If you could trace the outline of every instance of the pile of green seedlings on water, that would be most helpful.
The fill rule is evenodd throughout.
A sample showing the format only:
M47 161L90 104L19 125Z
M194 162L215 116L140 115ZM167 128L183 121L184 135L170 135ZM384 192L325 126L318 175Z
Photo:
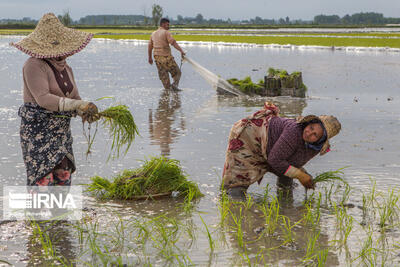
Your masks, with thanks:
M264 82L265 81L261 80L257 83L253 83L250 76L246 76L243 80L239 80L235 78L228 79L227 81L241 91L246 94L256 94L261 95L264 90Z
M138 133L138 129L134 121L134 119L129 109L126 105L116 105L108 108L93 116L99 116L100 122L104 128L108 129L110 136L112 140L111 150L109 158L118 158L122 151L125 145L124 154L126 154L129 149L134 141L135 137ZM86 155L91 154L91 148L95 138L97 132L98 126L98 120L95 123L95 130L93 134L91 132L91 127L93 123L88 123L87 130L85 128L85 122L83 123L84 135L87 141L88 145Z
M39 246L35 257L43 262L50 262L70 266L75 264L93 266L150 266L154 265L173 266L187 266L206 265L247 266L283 265L292 266L399 266L400 240L399 234L400 216L399 188L392 188L387 191L378 191L374 181L369 188L357 192L335 177L343 178L341 170L324 173L315 191L302 202L294 205L293 195L285 189L277 189L276 193L267 185L263 195L249 194L245 201L233 201L223 191L215 207L207 207L198 212L193 206L190 213L184 212L187 203L176 205L167 209L148 212L146 206L131 206L132 214L121 216L113 208L95 216L86 214L82 220L69 225L69 238L78 242L72 259L62 254L65 243L59 242L60 234L54 235L51 228L45 228L38 224L33 224L33 243ZM352 208L350 200L356 204ZM356 194L351 197L351 192Z
M307 92L307 88L306 85L302 82L298 85L296 85L296 81L300 78L301 74L301 72L295 71L297 72L292 72L290 75L286 70L282 69L279 69L269 68L267 72L267 76L268 78L272 78L279 79L281 83L281 87L288 88L295 88L296 86L301 89L303 89Z
M301 72L294 72L290 74L285 70L279 69L269 68L267 74L267 78L273 78L280 82L280 88L271 88L269 89L289 88L293 88L302 89L306 92L307 88L302 81L300 83L298 82L301 78ZM227 80L230 84L244 93L250 95L254 94L259 95L265 95L268 88L266 88L265 81L261 79L256 83L253 82L250 76L248 76L241 80L236 78L232 78Z
M123 199L121 200L131 199L152 198L161 196L170 195L174 192L179 192L179 195L185 197L189 196L193 199L203 196L195 182L189 181L187 176L183 171L178 160L170 159L162 156L160 157L153 157L145 162L141 167L131 170L126 170L114 177L112 181L99 176L92 177L87 190L102 199Z

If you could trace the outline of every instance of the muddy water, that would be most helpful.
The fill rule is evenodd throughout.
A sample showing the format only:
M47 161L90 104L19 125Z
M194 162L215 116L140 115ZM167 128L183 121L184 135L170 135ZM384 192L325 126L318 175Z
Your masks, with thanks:
M82 98L92 100L106 96L115 97L96 102L101 109L116 103L126 104L130 107L140 131L140 136L126 156L116 161L107 162L110 143L107 132L99 130L89 158L85 156L87 145L82 133L82 126L78 119L74 119L72 125L77 171L73 178L75 184L87 183L93 174L109 177L123 169L137 167L142 159L149 156L162 154L179 160L191 179L198 182L205 197L196 203L195 208L210 227L215 226L219 220L218 202L219 186L228 133L233 123L259 109L266 98L249 98L241 99L218 96L208 84L186 64L182 65L183 75L180 86L183 90L177 93L163 91L155 67L146 62L147 47L142 43L94 40L85 50L69 59ZM346 166L345 177L355 192L351 200L356 205L361 204L360 193L370 189L370 178L376 179L378 189L383 191L400 185L400 141L398 137L400 105L400 57L398 53L274 49L186 45L185 49L191 57L207 68L224 78L251 76L256 81L263 77L268 67L283 68L289 71L302 71L304 82L308 88L308 99L296 99L283 97L270 99L280 107L282 115L289 117L311 114L333 114L342 122L342 132L332 140L333 151L322 157L317 157L306 165L307 171L313 174ZM22 102L22 65L28 57L7 44L19 37L0 37L0 87L2 94L0 101L0 144L1 148L0 185L25 185L25 171L19 144L19 121L17 111ZM191 222L198 226L196 245L186 251L194 264L216 266L239 263L238 248L234 234L228 232L228 245L219 247L211 257L207 240L198 215L184 215L178 208L181 203L177 200L134 203L100 203L88 197L86 206L95 210L105 227L119 212L128 221L132 218L149 218L166 212L180 221ZM21 221L1 225L0 258L21 266L34 263L40 253L30 235L31 231ZM304 254L302 250L283 246L269 255L270 262L289 265ZM293 201L288 205L283 205L283 212L293 220L302 216L301 202L304 198L304 189L299 185L294 191ZM61 227L61 240L59 245L68 259L76 258L80 251L75 238L69 235L68 231ZM254 185L248 190L256 197L262 195L267 185L275 191L275 177L267 173L260 186ZM249 221L245 226L248 240L254 239L254 229L263 224L254 212L248 215ZM324 244L332 238L328 228L334 223L328 217L323 222L320 242ZM344 262L344 256L329 252L328 258L331 265L337 265ZM254 257L260 244L256 242L253 247ZM353 216L362 216L355 208ZM352 241L356 249L362 245Z

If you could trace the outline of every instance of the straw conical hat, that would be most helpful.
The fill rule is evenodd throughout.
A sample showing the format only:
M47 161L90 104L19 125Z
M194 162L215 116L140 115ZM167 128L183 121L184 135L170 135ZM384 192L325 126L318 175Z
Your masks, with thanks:
M43 16L38 23L34 31L25 38L16 43L10 43L10 45L14 46L23 52L35 58L54 58L64 56L69 56L82 50L90 41L93 36L93 34L71 29L64 26L53 13L48 13Z
M335 136L339 133L341 129L341 125L337 118L333 116L327 115L316 116L314 115L307 115L309 116L302 117L298 117L297 119L298 123L303 123L308 122L314 119L317 119L321 121L324 126L327 133L327 139L324 144L320 152L320 155L323 155L328 152L329 147L330 149L329 139Z

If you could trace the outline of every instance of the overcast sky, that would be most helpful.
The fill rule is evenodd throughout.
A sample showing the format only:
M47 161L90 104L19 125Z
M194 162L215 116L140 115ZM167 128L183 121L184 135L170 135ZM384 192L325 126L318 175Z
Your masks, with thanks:
M335 14L342 16L359 12L376 12L383 13L385 17L400 17L400 0L288 0L172 0L161 0L157 1L151 0L66 0L0 0L0 19L29 17L39 19L43 13L52 12L57 15L62 14L64 10L69 10L72 17L75 20L87 15L104 14L142 14L151 15L151 5L158 4L163 7L164 15L175 18L178 15L189 16L193 17L200 12L206 19L213 18L233 19L231 20L253 18L257 16L264 18L277 18L289 16L291 20L298 19L311 20L315 15L324 14Z

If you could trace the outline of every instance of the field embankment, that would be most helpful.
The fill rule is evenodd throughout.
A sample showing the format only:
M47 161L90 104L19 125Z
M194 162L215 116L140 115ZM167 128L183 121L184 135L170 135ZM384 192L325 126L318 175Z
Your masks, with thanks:
M248 43L264 45L271 44L305 46L354 47L381 47L400 48L400 33L395 31L391 32L384 31L358 32L346 29L339 31L331 32L325 29L320 29L317 31L304 31L295 28L290 31L275 29L214 29L177 29L171 29L177 41L202 42ZM96 38L119 39L125 39L148 40L153 29L112 28L99 28L86 28L81 30L94 33ZM32 30L28 29L0 29L0 35L28 35Z

